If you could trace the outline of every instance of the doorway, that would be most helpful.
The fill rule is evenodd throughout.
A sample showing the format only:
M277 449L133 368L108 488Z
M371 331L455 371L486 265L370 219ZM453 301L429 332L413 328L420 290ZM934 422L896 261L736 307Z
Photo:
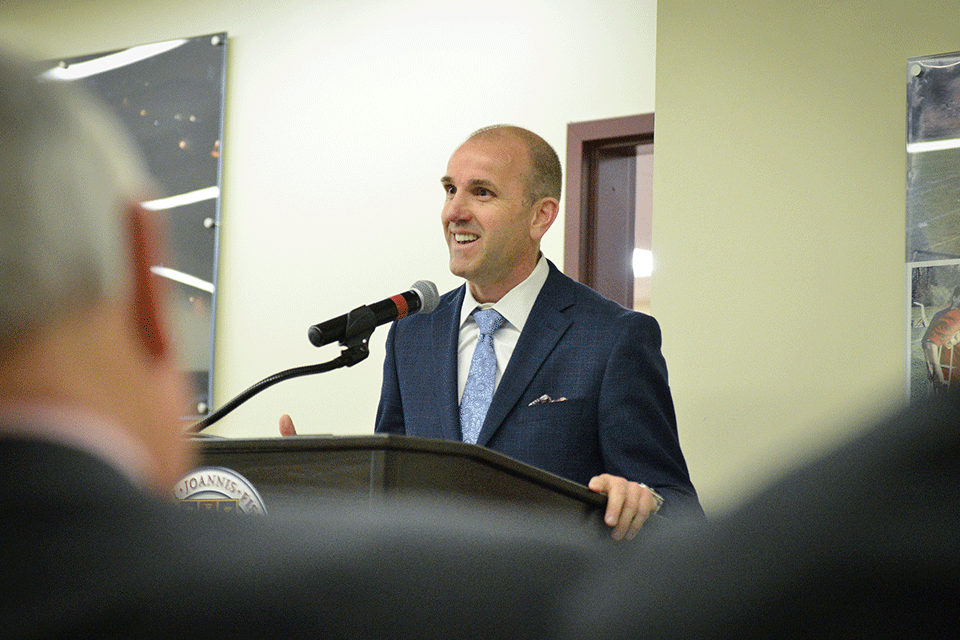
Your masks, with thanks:
M624 306L649 313L650 305L650 275L652 271L652 194L654 114L639 115L568 124L567 137L567 195L565 203L565 273Z

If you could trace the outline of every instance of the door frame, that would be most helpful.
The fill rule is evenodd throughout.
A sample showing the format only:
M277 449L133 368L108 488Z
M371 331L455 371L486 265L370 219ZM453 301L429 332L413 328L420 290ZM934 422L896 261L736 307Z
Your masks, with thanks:
M627 269L620 256L609 254L602 251L592 252L591 247L604 247L603 238L597 238L593 222L596 210L596 159L601 149L619 145L652 143L654 135L654 113L636 115L567 124L567 168L565 210L564 271L568 276L589 286L595 286L591 274L595 273L597 267ZM633 305L633 300L616 300L630 309ZM623 228L634 228L631 220L623 220Z

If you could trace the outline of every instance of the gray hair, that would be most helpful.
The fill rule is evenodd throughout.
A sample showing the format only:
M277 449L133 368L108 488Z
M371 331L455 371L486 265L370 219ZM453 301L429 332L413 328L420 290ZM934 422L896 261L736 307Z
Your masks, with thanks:
M0 52L0 348L16 344L19 334L73 308L123 294L130 287L128 241L123 213L128 205L147 195L150 187L138 155L110 117L75 87L37 81L30 65L8 53Z

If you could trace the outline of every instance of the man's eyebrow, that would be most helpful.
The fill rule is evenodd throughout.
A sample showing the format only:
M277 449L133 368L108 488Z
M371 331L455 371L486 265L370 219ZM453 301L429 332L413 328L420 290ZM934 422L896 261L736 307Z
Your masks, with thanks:
M470 186L474 188L479 187L488 188L486 189L495 190L496 188L494 183L488 180L480 179L475 179L470 182Z
M469 182L468 187L473 188L484 188L496 191L496 187L494 183L485 179L474 179ZM444 176L441 180L441 184L444 186L453 185L455 180L448 176Z

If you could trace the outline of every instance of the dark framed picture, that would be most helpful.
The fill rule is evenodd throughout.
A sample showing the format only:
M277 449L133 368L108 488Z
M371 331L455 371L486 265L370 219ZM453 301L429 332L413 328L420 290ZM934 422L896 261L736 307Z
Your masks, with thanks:
M906 203L906 252L907 290L906 300L908 396L914 398L945 391L952 385L960 385L960 280L960 53L912 58L907 63Z
M162 219L168 235L166 263L151 266L155 274L169 280L173 301L172 318L177 339L177 357L192 386L194 397L185 419L204 414L209 410L213 378L213 359L218 245L219 241L227 33L213 34L134 46L118 50L47 61L39 68L39 81L77 83L112 109L138 145L163 195L142 205Z

